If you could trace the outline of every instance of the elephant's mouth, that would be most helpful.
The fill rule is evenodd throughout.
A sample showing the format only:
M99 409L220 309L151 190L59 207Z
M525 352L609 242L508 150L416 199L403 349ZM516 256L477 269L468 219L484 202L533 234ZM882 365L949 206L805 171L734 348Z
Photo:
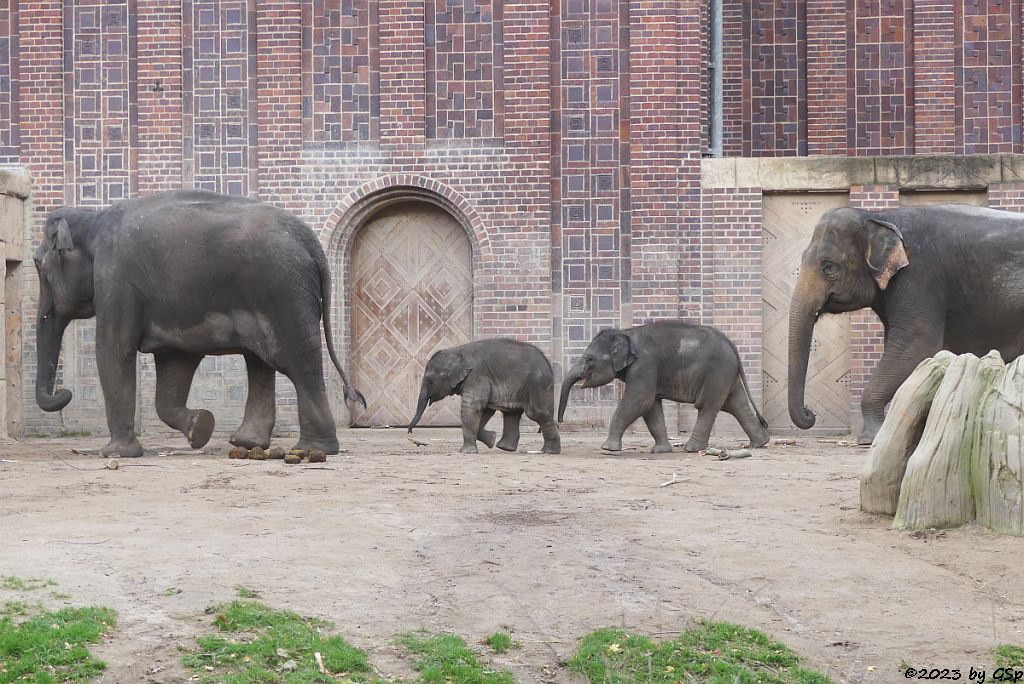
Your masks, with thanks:
M593 374L593 371L587 371L582 377L582 381L581 388L589 388L593 386L591 383Z

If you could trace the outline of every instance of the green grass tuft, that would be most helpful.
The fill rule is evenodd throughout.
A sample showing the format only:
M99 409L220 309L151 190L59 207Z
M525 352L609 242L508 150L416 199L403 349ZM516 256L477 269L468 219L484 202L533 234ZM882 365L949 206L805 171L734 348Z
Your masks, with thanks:
M401 635L399 642L418 658L413 666L420 674L420 681L429 684L444 684L448 683L469 684L515 684L511 674L508 670L497 671L484 666L462 638L451 634L432 634L422 630Z
M643 636L630 634L620 629L600 629L586 636L569 662L569 667L582 674L593 684L669 684L692 680L717 684L830 684L831 680L823 674L800 667L801 658L781 643L775 642L762 632L727 623L701 621L674 640L656 643Z
M47 580L35 578L21 578L14 576L5 576L0 579L0 588L12 590L25 591L33 591L45 587L56 586L56 582L52 580Z
M521 645L512 639L508 631L503 629L495 632L486 638L483 643L490 647L493 651L500 654L504 653L513 648L517 648Z
M1024 667L1024 648L1017 646L1006 644L995 647L992 652L995 660L996 667L1009 667L1013 668L1018 667Z
M236 601L219 608L213 623L222 634L202 636L198 640L198 649L187 652L183 659L184 664L195 672L201 682L219 682L225 684L248 684L252 682L286 682L290 684L304 684L316 682L338 682L338 674L353 682L374 682L373 670L365 652L350 645L342 637L324 635L321 630L331 625L325 621L302 617L290 611L275 611L257 601ZM321 654L325 668L330 674L321 674L314 658L316 651Z
M239 597L245 599L254 599L261 598L261 595L255 590L246 587L239 584L236 588L236 592Z
M110 609L98 607L70 608L44 613L18 624L11 621L11 613L22 614L18 609L24 609L24 604L12 606L9 602L4 616L0 620L0 684L18 681L32 681L38 684L81 681L95 677L105 669L106 665L92 657L85 645L95 643L116 625L116 614Z

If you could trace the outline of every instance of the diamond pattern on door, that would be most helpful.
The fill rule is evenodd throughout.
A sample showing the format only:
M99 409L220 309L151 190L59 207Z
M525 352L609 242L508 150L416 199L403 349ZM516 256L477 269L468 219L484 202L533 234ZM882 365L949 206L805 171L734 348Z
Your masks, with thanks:
M423 203L406 203L383 210L358 232L352 248L352 382L364 393L369 408L357 418L355 426L406 425L414 414L425 361L437 350L466 343L472 339L473 317L472 251L468 236L456 220L442 209ZM460 424L458 400L450 399L428 408L420 424L427 426L451 426Z
M763 400L765 418L773 431L796 429L788 416L788 328L790 301L799 272L801 257L821 216L830 209L848 206L848 194L794 194L765 195L763 199L764 263L763 297L764 301ZM805 389L805 404L817 414L816 428L835 429L849 428L851 407L850 382L850 320L848 315L823 315L815 327Z

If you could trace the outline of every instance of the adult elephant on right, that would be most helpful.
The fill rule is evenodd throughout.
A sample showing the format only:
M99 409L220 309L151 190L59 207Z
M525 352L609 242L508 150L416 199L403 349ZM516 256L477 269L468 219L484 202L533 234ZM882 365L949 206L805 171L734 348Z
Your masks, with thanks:
M815 424L815 414L804 405L804 390L814 324L822 314L847 312L869 307L880 317L885 329L884 353L868 382L861 400L864 428L857 442L870 444L883 422L885 408L901 385L921 361L944 349L957 353L985 354L996 348L1007 362L1024 353L1024 214L968 206L944 205L901 208L877 212L847 208L832 210L822 217L802 258L800 274L791 301L789 328L789 412L794 425L806 430Z

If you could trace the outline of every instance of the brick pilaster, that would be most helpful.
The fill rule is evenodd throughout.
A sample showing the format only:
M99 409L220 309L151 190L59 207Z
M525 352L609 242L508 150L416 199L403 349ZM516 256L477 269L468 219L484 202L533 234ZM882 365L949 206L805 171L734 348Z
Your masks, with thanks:
M138 4L138 64L137 79L138 117L137 138L143 142L137 151L138 194L145 195L180 187L182 183L182 50L182 21L180 0L153 0Z
M380 137L383 145L403 151L421 151L425 141L425 48L423 43L424 29L424 3L416 0L381 0L379 6L381 116Z
M955 102L954 35L954 11L951 3L944 0L916 0L914 4L914 92L916 99L914 104L915 154L949 154L955 152L954 129Z
M884 347L884 331L881 322L871 309L862 309L851 314L851 338L850 342L851 354L851 429L855 434L859 432L863 424L860 408L860 398L870 376L881 357ZM855 208L873 210L892 209L900 206L898 187L879 185L877 186L853 186L850 190L850 207Z
M808 155L846 155L847 130L847 63L847 33L846 0L807 0L806 14L807 78L807 115Z

